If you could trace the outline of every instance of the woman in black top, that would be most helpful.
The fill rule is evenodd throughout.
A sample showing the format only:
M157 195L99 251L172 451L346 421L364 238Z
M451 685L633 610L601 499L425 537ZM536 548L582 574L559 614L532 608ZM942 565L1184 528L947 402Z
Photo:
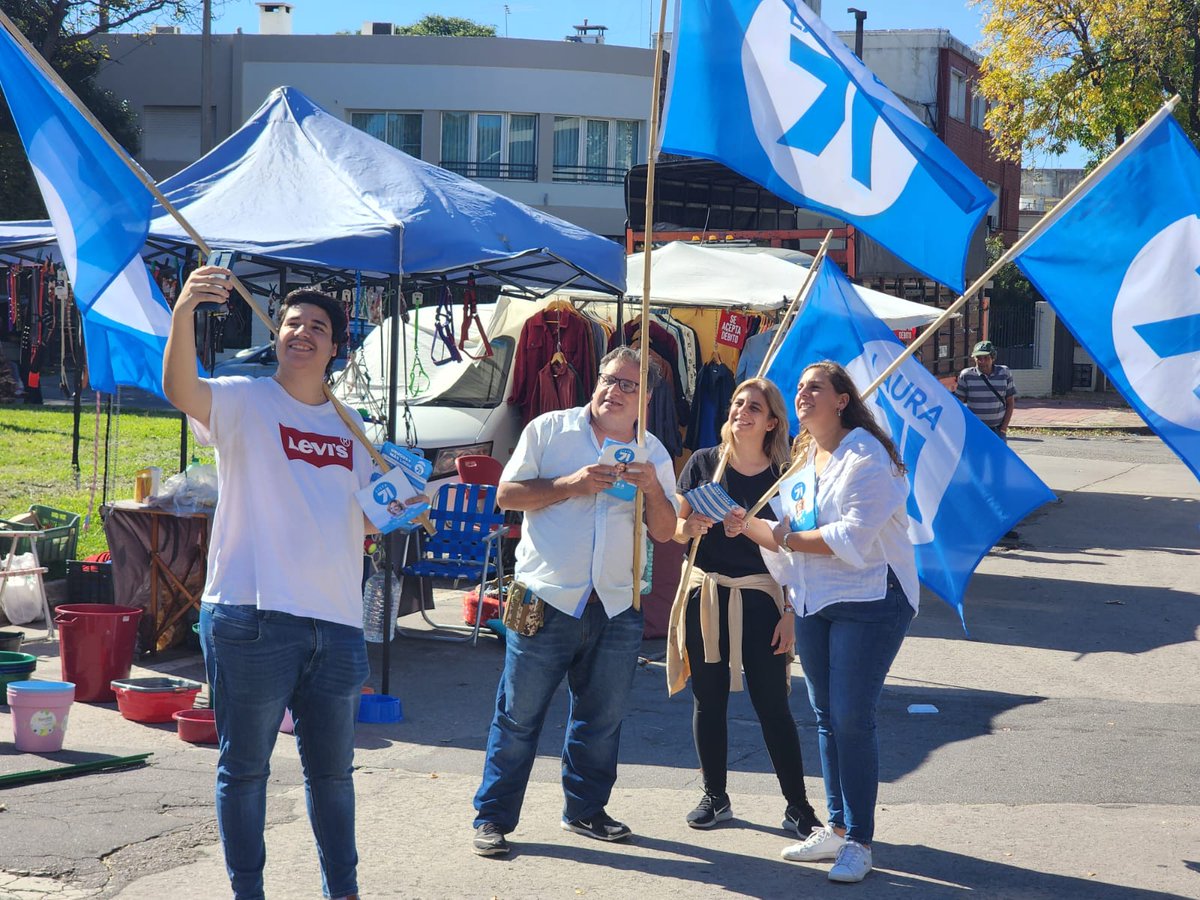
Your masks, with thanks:
M704 797L687 818L688 826L705 829L733 817L727 790L727 710L729 690L741 690L742 670L787 807L782 826L804 837L821 825L808 801L804 784L800 743L788 701L795 618L776 580L769 574L761 548L776 551L769 521L758 518L746 522L744 514L776 481L789 456L786 407L777 387L765 379L753 378L736 387L720 446L699 450L688 460L678 481L680 510L675 539L681 543L699 537L695 568L687 586L679 591L672 612L668 640L668 688L672 694L682 689L690 673L694 699L693 732L704 780ZM719 523L696 512L682 494L712 481L723 449L728 447L728 465L719 483L739 506Z

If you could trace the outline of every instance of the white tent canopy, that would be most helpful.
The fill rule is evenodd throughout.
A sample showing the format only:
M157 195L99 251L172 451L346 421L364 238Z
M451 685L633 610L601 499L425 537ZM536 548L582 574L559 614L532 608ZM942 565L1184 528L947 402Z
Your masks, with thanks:
M734 248L714 247L684 242L671 242L652 252L651 305L731 308L746 308L765 311L778 309L786 305L800 290L807 271L803 265L788 261L772 253L758 252L731 252ZM928 325L940 315L941 310L855 285L859 295L873 312L893 329L905 329ZM626 258L627 296L640 298L643 283L644 253L635 253ZM566 290L571 297L594 296L583 292ZM609 299L596 293L593 299Z

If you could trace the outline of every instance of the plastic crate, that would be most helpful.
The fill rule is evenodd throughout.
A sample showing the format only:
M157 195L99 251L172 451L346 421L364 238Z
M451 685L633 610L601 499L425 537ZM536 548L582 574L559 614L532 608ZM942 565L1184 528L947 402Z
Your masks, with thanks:
M65 511L35 504L31 506L28 513L11 520L0 519L0 530L38 531L37 551L40 564L48 568L49 578L63 578L66 572L66 562L75 555L78 535L79 515ZM30 540L20 538L17 542L16 553L21 554L30 552ZM7 554L9 546L0 547L0 553Z
M72 604L91 603L115 604L115 597L112 576L112 561L102 562L72 559L66 562L67 602Z

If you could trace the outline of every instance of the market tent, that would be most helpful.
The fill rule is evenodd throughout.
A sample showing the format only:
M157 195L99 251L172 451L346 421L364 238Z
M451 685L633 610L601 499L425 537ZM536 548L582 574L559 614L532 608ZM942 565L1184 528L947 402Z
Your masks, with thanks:
M277 87L240 129L196 162L159 184L163 193L210 245L276 260L349 271L458 278L474 272L480 282L519 285L541 293L565 283L614 294L624 287L623 249L616 243L504 196L476 182L407 155L326 112L294 87ZM46 223L20 222L0 227L0 250L55 239ZM149 240L191 243L177 223L158 206L153 212Z
M736 307L765 311L782 308L798 293L807 272L802 263L788 261L773 253L755 252L731 252L731 248L714 247L686 242L671 242L651 252L651 305L725 308ZM855 285L856 290L874 314L896 330L927 326L940 315L941 310ZM640 298L643 283L644 253L635 253L626 258L627 296ZM568 289L564 292L573 297L584 297L580 291Z

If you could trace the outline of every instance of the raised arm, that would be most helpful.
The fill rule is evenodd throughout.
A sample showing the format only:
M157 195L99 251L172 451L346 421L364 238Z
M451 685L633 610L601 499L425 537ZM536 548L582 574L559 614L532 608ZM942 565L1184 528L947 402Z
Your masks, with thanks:
M227 303L230 287L227 277L231 274L227 269L205 266L194 270L185 283L174 308L163 363L163 383L164 393L173 406L207 427L211 408L211 389L198 375L195 341L195 310L198 303L209 302Z

